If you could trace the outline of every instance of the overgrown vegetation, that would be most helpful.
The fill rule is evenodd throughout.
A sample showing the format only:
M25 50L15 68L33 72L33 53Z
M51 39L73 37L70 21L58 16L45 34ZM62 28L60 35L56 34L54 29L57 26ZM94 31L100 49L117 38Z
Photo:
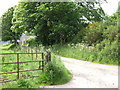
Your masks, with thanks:
M71 73L66 69L63 63L60 59L61 58L53 56L52 61L48 64L44 67L46 67L44 73L41 75L44 76L39 78L41 79L39 79L41 83L46 83L50 85L61 84L63 84L69 81L72 77Z
M44 72L40 71L36 71L20 73L20 79L16 81L5 83L7 84L3 84L3 88L36 88L41 85L45 85L62 84L68 82L72 77L71 73L67 70L60 59L60 58L53 54L52 55L52 61L45 65L44 70ZM37 62L35 63L25 63L20 65L20 70L27 70L36 69L38 68L38 64ZM2 65L2 71L1 69L2 74L4 72L12 72L17 70L17 66L15 65L10 64L8 65L4 64L6 65ZM16 55L5 55L7 56L2 56L2 62L16 62ZM20 55L20 60L21 62L24 61L36 60L36 55L33 56L33 60L31 56L32 55ZM7 79L10 80L15 79L17 77L17 73L14 74L2 75L2 77ZM3 50L4 53L8 53L7 52L11 53L14 51L10 50ZM21 50L21 51L18 52L26 52L26 50L24 49ZM38 57L37 60L40 59L41 61L40 55L38 55L39 59ZM42 49L44 48L40 48L40 52ZM33 76L37 76L39 77L34 77L33 79ZM35 52L34 50L33 52ZM25 79L26 78L28 79Z
M2 19L0 23L1 27L0 29L3 31L1 32L2 34L1 33L2 39L1 37L2 41L9 41L15 45L18 45L17 39L19 39L21 35L19 32L15 32L10 29L12 25L13 11L14 13L15 7L16 6L12 7L9 9L2 15Z
M60 45L55 45L52 47L52 51L57 54L61 56L72 58L79 59L79 60L83 60L92 62L105 64L118 65L119 59L120 58L118 54L118 48L115 47L118 47L117 44L116 40L115 42L112 42L112 44L108 46L104 47L104 49L100 50L99 51L98 47L89 46L85 44L80 43L76 44L72 44Z
M54 3L48 2L31 2L33 3L27 2L18 2L20 3L16 6L9 9L2 17L2 24L3 34L2 38L6 41L6 40L15 41L15 46L16 44L16 39L19 39L22 34L26 32L32 35L35 35L36 37L36 41L39 45L41 43L46 46L47 45L59 44L59 43L63 44L71 41L81 29L87 26L89 22L98 21L98 22L103 20L105 14L103 10L100 6L101 1L100 3L98 0L96 0L92 2L83 1L85 2L58 2L52 2Z
M9 52L26 52L25 48L20 49L21 46L24 47L29 47L33 48L33 52L37 49L39 49L39 51L44 51L46 47L46 49L51 48L52 52L59 55L72 58L89 61L98 63L115 65L120 64L120 59L119 52L118 48L120 47L119 36L120 38L119 28L120 30L119 25L117 28L117 22L119 18L120 20L120 6L117 11L117 12L110 16L105 15L105 14L101 6L100 7L101 2L95 2L99 0L95 0L94 2L86 2L88 1L80 2L58 2L60 3L54 2L32 2L34 3L26 2L20 2L17 6L13 7L11 7L8 11L3 14L2 18L0 18L0 26L2 29L2 41L8 41L12 42L10 44L5 46L6 47L0 47L1 48L3 49L2 53ZM30 77L30 75L39 75L39 77L34 78L24 79L22 78L17 81L9 83L4 84L3 87L8 88L30 88L37 87L40 85L46 85L61 84L65 83L70 80L72 76L71 76L70 72L66 69L60 59L53 54L51 62L45 66L45 71L43 72L39 71L35 72L25 73L20 77ZM26 40L28 41L24 45L18 45L18 40L22 34L31 35L37 36L35 37L37 38ZM14 71L16 67L15 65L3 65L2 73L3 72L10 71ZM15 60L16 56L12 56L8 55L9 56L3 56L2 58L2 62L12 62ZM30 55L21 55L21 61L29 60L32 59ZM37 63L33 64L23 64L24 67L29 69L34 67L35 69L34 65L37 67ZM12 74L14 75L9 75L4 78L12 79L17 74ZM22 65L20 69L23 69ZM36 59L35 56L34 59Z
M99 63L110 64L118 65L120 62L120 57L118 53L120 51L118 50L119 46L118 38L119 36L117 24L117 18L118 12L116 12L116 13L104 20L105 21L99 22L94 22L90 24L85 28L79 32L78 33L71 43L64 45L53 45L52 49L53 49L54 52L60 55L73 58L84 60L95 62Z

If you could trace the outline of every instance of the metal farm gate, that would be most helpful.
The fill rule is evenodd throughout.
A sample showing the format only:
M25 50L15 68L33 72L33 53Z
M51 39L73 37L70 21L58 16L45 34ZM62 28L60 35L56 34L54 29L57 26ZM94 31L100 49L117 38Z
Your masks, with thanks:
M10 64L16 64L16 71L10 72L4 72L0 73L1 77L0 78L0 83L11 82L9 81L14 81L20 78L20 73L24 72L35 71L40 70L44 71L44 65L49 62L51 61L51 52L49 51L45 51L47 52L35 53L0 53L0 57L2 57L2 55L15 55L16 57L16 62L4 62L6 63L2 62L0 64L1 68L2 66L3 65L8 64L12 65ZM38 62L38 68L34 69L26 70L20 70L20 64L25 63L35 63L33 62ZM35 57L38 58L39 55L41 58L41 60L37 59L33 60L29 61L22 61L21 63L20 59L20 55L27 55L27 54L32 56L32 60L33 59L33 55L37 56ZM12 74L13 73L17 73L16 79L10 80L5 79L7 78L2 78L2 75L5 74Z

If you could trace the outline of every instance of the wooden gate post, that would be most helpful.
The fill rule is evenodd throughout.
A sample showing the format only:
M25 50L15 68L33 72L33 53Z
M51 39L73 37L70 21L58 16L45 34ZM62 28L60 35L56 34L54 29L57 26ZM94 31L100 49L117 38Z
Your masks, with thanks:
M44 53L42 53L42 71L44 71ZM40 68L40 67L39 66L39 68Z
M33 53L33 50L31 46L31 53ZM33 54L31 54L32 58L33 61Z
M48 51L48 57L49 63L51 60L51 53L52 52Z
M38 56L37 55L38 51L37 53L37 45L36 48L36 60Z
M47 62L51 61L51 52L50 51L46 51L47 55L46 56Z

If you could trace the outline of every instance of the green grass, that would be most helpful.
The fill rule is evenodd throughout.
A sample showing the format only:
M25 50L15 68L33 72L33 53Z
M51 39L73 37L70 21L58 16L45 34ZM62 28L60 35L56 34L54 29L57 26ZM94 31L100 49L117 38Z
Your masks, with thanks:
M3 88L36 88L42 85L55 85L62 84L66 83L71 80L72 76L72 75L65 67L59 57L53 56L52 59L52 61L48 64L45 66L45 68L44 72L38 71L37 71L37 75L38 73L39 77L24 79L22 76L21 79L17 80L18 81L9 82L5 84L3 84ZM33 75L36 75L36 73L33 72Z
M2 52L2 50L6 50L10 48L13 44L8 44L4 45L0 45L0 52Z
M41 70L37 71L32 71L28 72L20 73L20 79L16 81L10 82L3 84L2 88L36 88L40 86L41 85L51 85L55 84L53 85L63 84L69 81L72 77L71 73L67 70L62 62L59 57L55 55L52 52L52 57L51 62L48 62L50 63L45 65L44 72L40 71ZM20 64L20 70L26 70L37 69L39 64L37 63L39 62L29 63ZM2 65L1 73L6 72L12 72L18 70L16 69L17 65L15 64L4 64L6 65ZM16 55L4 55L1 57L2 61L1 60L2 64L4 61L4 63L11 62L16 62ZM2 50L3 53L9 53L20 52L24 52L25 54L26 50L24 49L19 50L6 48L7 49ZM32 56L30 55L20 55L20 59L21 63L23 61L30 61L32 60ZM13 74L2 75L3 78L7 78L8 80L15 79L17 74L15 73ZM38 49L37 47L38 52L40 52L44 50L43 47L39 47ZM36 60L36 55L33 55L33 60ZM39 54L38 56L39 58L37 59L41 60L41 56ZM35 77L33 78L30 76L38 76L40 77ZM33 52L35 52L35 48L34 47ZM24 78L28 78L29 79L24 79ZM7 47L5 46L4 46L2 47Z
M63 84L69 81L72 77L71 73L66 69L63 63L59 57L54 56L53 55L52 60L48 65L47 63L45 70L43 74L44 77L41 78L40 76L40 79L42 83L47 83L51 85L56 85L54 84L60 85L58 84Z
M53 45L51 48L51 49L54 53L59 55L62 56L66 57L71 58L82 60L93 62L102 64L117 65L118 65L118 58L116 58L113 56L108 55L111 53L109 52L101 52L97 50L96 49L96 48L90 46L84 45L86 44L82 44L78 43L80 44L73 44L59 45Z

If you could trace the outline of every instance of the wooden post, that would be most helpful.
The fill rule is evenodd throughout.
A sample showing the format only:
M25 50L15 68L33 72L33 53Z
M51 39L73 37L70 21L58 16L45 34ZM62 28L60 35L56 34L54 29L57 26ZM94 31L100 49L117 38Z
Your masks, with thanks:
M24 47L25 52L27 53L27 47Z
M44 71L44 53L42 53L42 71ZM40 62L39 63L40 65ZM40 68L40 67L39 66L39 68Z
M47 62L51 61L51 52L50 51L46 51L47 53L46 57L47 61Z
M50 50L48 54L49 56L49 61L51 61L51 54Z
M36 60L37 58L37 46L36 48Z
M30 53L30 49L29 51L30 48L28 46L28 53ZM29 54L28 55L29 57Z
M33 53L32 47L31 49L31 53ZM32 56L32 61L33 59L33 54L31 54Z
M17 73L18 71L17 79L19 79L19 54L17 54Z
M44 71L44 61L42 59L42 71Z
M44 60L44 53L42 53L42 60Z
M48 63L48 52L46 50L46 60Z

